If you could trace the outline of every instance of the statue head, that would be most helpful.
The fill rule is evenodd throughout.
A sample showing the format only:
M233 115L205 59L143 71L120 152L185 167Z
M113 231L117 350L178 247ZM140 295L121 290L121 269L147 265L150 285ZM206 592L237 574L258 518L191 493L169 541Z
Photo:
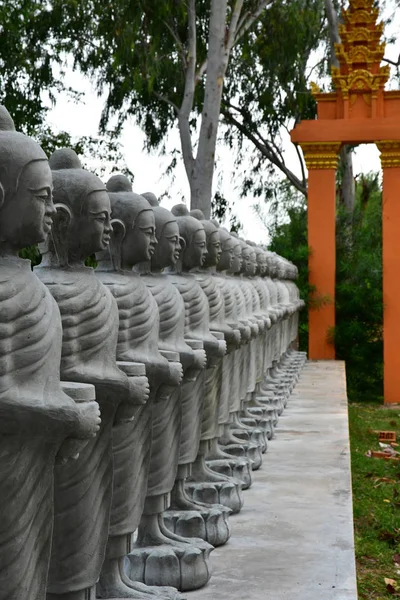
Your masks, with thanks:
M183 270L188 271L192 269L203 265L207 256L207 244L206 233L203 224L197 219L190 215L185 205L181 204L173 207L171 211L176 217L178 223L181 240L182 249L181 256Z
M241 272L242 268L243 259L242 258L242 246L237 234L235 232L231 232L231 236L233 244L233 257L231 266L229 271L233 274Z
M112 237L111 249L114 265L118 268L131 269L134 265L145 261L149 261L154 253L157 242L155 235L155 219L153 210L148 201L140 195L133 192L130 181L124 175L115 175L106 183L111 203L113 232Z
M105 186L97 176L83 169L78 157L72 149L65 148L56 150L52 155L49 162L52 170L54 188L53 193L57 214L55 218L51 237L53 246L49 243L48 251L56 253L60 266L76 264L82 264L87 257L108 247L111 233L111 210L110 203Z
M171 212L157 204L153 209L155 218L155 235L157 240L157 244L154 255L152 256L151 263L152 268L157 269L162 269L168 267L173 267L180 258L181 247L179 227L176 219Z
M248 245L244 240L239 239L241 245L242 257L243 261L242 262L242 267L241 272L248 276L252 276L255 274L257 266L256 259L256 255L253 247Z
M261 276L265 275L267 271L267 261L266 256L264 250L260 247L257 246L253 249L255 249L257 268L256 272Z
M154 193L150 192L147 192L139 194L146 199L152 207L156 207L160 204L158 199Z
M220 271L225 271L231 269L234 261L234 256L235 238L233 238L225 228L220 228L218 230L221 248L221 254L219 262L216 268Z
M190 215L198 219L202 224L206 233L207 255L203 265L206 267L216 266L220 260L221 252L221 248L219 232L219 228L212 220L206 220L201 210L195 209L190 212Z
M3 252L15 254L22 248L45 240L50 231L55 210L52 199L52 190L53 186L51 172L46 155L38 144L30 138L15 130L13 121L6 108L0 105L0 244Z
M275 253L270 251L266 251L267 263L268 268L268 272L271 278L274 278L278 277L278 273L277 254Z

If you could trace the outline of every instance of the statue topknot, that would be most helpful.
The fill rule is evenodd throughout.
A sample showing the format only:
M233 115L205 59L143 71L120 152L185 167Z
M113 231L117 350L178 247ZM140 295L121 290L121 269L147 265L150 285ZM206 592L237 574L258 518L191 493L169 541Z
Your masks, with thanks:
M125 175L121 174L117 174L110 177L106 185L107 191L112 193L125 192L132 192L132 185L129 179Z
M185 204L181 203L181 204L174 205L171 210L172 214L177 217L188 216L189 216L189 212Z
M152 207L156 207L159 206L159 201L157 197L154 193L150 192L147 192L139 194L146 199Z
M15 131L15 127L14 122L11 116L8 111L4 106L0 105L0 131Z
M61 148L54 151L49 160L50 167L53 171L71 169L82 169L82 165L78 156L75 151L71 148Z

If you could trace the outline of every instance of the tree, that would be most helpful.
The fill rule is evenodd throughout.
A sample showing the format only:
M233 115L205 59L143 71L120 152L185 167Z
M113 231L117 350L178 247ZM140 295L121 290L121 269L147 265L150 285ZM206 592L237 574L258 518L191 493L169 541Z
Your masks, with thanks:
M336 327L332 334L334 338L337 358L346 361L346 369L349 400L376 400L382 398L383 378L383 331L382 327L383 313L382 280L382 199L380 179L376 172L359 176L356 182L356 189L354 209L351 214L337 198L338 224L336 232ZM303 298L307 300L310 290L308 279L307 211L304 201L294 205L289 195L288 214L290 218L284 222L276 221L269 225L271 240L270 248L293 261L299 267L299 278L298 283ZM299 335L301 349L307 350L308 324L307 310L300 314Z
M355 199L355 188L353 171L352 150L348 145L343 145L340 151L340 161L339 170L341 181L340 195L344 206L350 212L354 211ZM328 28L330 41L330 66L339 68L340 65L335 53L335 44L340 44L339 25L337 10L333 3L333 0L325 0L325 6L328 24Z
M70 9L71 0L62 4L63 17L61 26L70 39L76 66L93 76L101 90L107 87L108 95L101 124L104 129L113 114L118 114L118 129L129 115L133 115L145 130L149 147L162 145L165 135L174 124L178 124L182 155L191 191L191 207L202 209L206 216L210 216L212 186L221 102L225 78L232 53L237 45L245 38L274 0L172 0L161 2L154 0L120 0L106 6L98 0L85 1L85 20L89 27L85 36L81 35L82 14L79 8L72 13ZM281 5L287 5L286 0L280 0Z
M225 141L237 150L238 164L242 162L251 152L251 166L243 181L242 189L244 194L251 190L257 196L269 197L276 186L273 167L277 168L292 185L306 197L307 183L305 167L301 151L296 147L301 176L297 176L286 164L282 150L281 137L282 128L288 132L301 119L314 119L316 114L316 104L310 92L310 79L326 72L325 52L321 52L321 57L316 55L316 51L328 41L324 4L322 0L293 0L287 7L278 2L274 3L260 21L257 32L250 32L233 57L222 106L222 111L225 123ZM313 68L310 68L310 58L315 57Z
M61 15L59 7L56 3L43 3L37 0L8 1L0 3L0 103L6 106L13 118L17 130L21 131L35 138L49 156L57 148L64 146L72 147L82 158L84 166L91 158L96 157L99 165L112 164L113 168L120 170L133 176L126 165L117 139L108 132L99 137L85 136L75 140L67 131L53 131L46 123L46 118L50 105L55 102L56 93L64 92L78 101L80 97L78 93L64 84L65 66L65 56L72 48L67 36L62 35L59 29ZM102 175L101 167L96 171Z

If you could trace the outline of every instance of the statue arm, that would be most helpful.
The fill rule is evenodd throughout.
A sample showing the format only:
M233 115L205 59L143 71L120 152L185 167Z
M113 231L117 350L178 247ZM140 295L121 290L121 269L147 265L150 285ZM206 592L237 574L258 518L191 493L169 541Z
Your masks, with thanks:
M72 435L75 437L81 437L80 424L80 412L75 402L66 395L59 392L64 398L65 402L57 404L41 404L34 398L26 397L15 402L11 398L0 400L0 433L5 435L10 434L34 434L44 436L51 438L59 438L63 433L65 436Z

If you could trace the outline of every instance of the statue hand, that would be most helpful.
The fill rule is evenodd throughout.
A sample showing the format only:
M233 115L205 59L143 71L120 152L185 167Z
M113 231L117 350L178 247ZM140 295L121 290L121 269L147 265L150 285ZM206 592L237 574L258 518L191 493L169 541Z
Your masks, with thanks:
M200 369L204 369L206 366L207 362L207 358L206 353L204 349L199 349L194 351L195 359L193 367L196 368Z
M100 429L101 421L99 404L93 400L89 402L78 403L76 406L79 412L79 421L78 430L76 433L76 438L81 439L95 437Z
M169 362L169 369L170 373L169 384L174 386L178 386L181 384L183 377L183 371L182 364L179 362L172 361L174 362Z
M126 402L122 402L118 408L115 416L113 425L121 425L127 423L132 422L139 408L137 404L134 404Z
M137 376L135 377L129 377L129 396L128 400L135 405L142 405L146 404L150 394L150 390L148 378L145 376Z
M78 439L72 438L67 438L62 444L56 456L56 464L62 465L66 464L70 460L77 460L81 452L87 444L89 440Z
M219 351L218 352L218 356L222 356L221 357L225 355L227 351L227 345L225 341L226 340L218 340Z

